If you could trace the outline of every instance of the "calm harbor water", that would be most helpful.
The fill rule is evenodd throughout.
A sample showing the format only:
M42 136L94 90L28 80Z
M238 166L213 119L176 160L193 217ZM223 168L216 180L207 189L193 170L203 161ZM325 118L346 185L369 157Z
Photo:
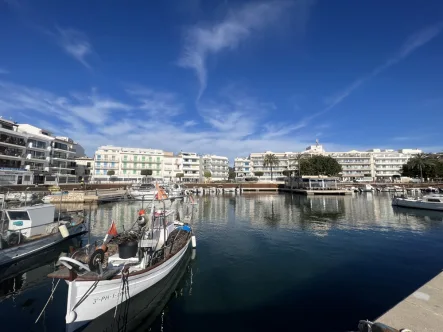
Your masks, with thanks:
M309 197L286 194L244 194L240 196L199 196L197 217L193 225L197 238L197 249L195 258L186 263L182 278L173 283L174 289L165 294L160 306L165 306L154 321L148 320L137 331L264 331L280 329L299 331L343 331L356 330L359 319L374 319L443 269L443 213L428 211L393 209L388 194L361 194L344 197ZM54 267L54 263L47 264L0 284L0 307L1 331L64 331L67 285L60 284L41 321L33 324L51 292L52 280L45 277ZM102 237L113 219L121 227L133 223L141 203L117 203L104 205L92 211L93 221L92 237ZM73 209L83 206L69 206Z

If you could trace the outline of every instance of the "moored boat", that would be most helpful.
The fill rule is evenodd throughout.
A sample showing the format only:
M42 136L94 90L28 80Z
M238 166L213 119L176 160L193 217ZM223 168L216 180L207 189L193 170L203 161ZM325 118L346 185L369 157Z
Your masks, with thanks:
M96 318L115 308L116 312L131 298L142 292L150 289L163 279L180 263L191 244L195 247L195 239L191 227L186 223L181 223L177 218L176 210L156 209L157 204L152 204L150 213L148 217L145 210L140 210L138 219L131 230L118 234L114 221L101 245L87 246L70 257L63 257L58 261L66 267L48 275L52 278L64 279L69 285L67 300L66 327L67 331L75 331L83 328ZM191 207L189 215L183 218L187 221L192 220L193 211Z
M55 206L48 204L42 204L3 210L5 219L2 221L0 237L0 268L13 264L23 259L34 255L50 247L66 240L83 234L87 232L85 227L83 217L76 220L66 220L54 221Z
M432 194L421 197L423 198L414 198L408 197L404 195L398 196L394 196L392 200L392 205L397 206L410 208L425 209L432 210L443 211L443 195L437 194Z

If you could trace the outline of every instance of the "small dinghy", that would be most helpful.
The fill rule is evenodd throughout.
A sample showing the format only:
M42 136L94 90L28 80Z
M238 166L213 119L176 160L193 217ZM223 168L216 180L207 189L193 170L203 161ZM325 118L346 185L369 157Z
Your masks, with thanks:
M58 261L66 267L49 275L50 278L56 278L65 280L69 286L67 298L66 331L74 331L85 328L91 321L113 309L116 314L123 303L142 292L148 292L155 285L165 278L181 261L191 246L195 247L195 239L191 226L178 220L177 211L157 208L158 204L152 204L148 215L144 209L139 210L139 216L130 230L118 233L114 221L100 246L96 244L86 246L69 257L61 257ZM194 209L190 208L190 216L185 216L184 220L191 221ZM164 192L160 190L161 203L165 203Z

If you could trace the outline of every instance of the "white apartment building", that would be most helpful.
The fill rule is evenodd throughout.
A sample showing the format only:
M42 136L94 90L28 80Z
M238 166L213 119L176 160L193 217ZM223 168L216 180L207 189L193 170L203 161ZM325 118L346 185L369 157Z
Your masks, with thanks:
M236 179L243 179L245 178L254 176L253 171L252 163L250 159L246 158L238 157L234 159L234 170Z
M173 182L177 182L178 181L177 174L182 173L183 173L183 161L182 157L173 154L173 152L164 152L163 165L163 176L165 181Z
M99 147L94 156L93 175L93 180L109 180L108 171L114 171L114 178L118 181L141 181L145 176L141 175L141 171L145 169L152 170L152 178L157 179L163 179L163 165L164 153L162 150L124 147L116 147L111 145Z
M39 128L29 124L18 124L18 131L28 136L27 148L27 152L25 164L27 168L34 171L34 179L36 183L53 184L58 184L73 183L77 182L75 157L77 153L77 148L84 151L82 147L72 139L68 137L64 137L56 136L47 130Z
M77 143L68 138L62 137L56 137L47 131L28 124L18 124L14 122L0 118L0 186L4 186L18 184L30 185L35 184L47 184L75 182L76 178L75 173L75 166L74 157Z
M191 152L181 152L177 155L182 158L182 169L184 175L182 179L183 182L199 182L203 180L201 158L197 153Z
M216 181L227 180L229 175L229 167L228 163L229 161L227 157L220 156L214 155L205 155L201 157L202 163L202 167L203 177L205 171L211 172L211 176L210 181Z
M80 183L80 181L89 182L91 179L94 161L94 158L84 157L80 157L75 159L76 165L76 173L77 179Z
M366 178L371 178L376 181L390 181L396 176L400 176L402 167L413 156L423 151L416 149L389 150L375 149L364 151L360 151L354 150L346 152L326 152L321 145L317 143L316 145L308 146L305 151L297 153L291 152L278 153L270 151L262 153L251 153L248 158L236 158L234 165L237 179L255 176L254 172L261 171L265 174L258 180L265 181L270 180L270 167L263 167L264 156L267 154L275 154L280 161L279 165L273 168L273 179L275 180L283 176L282 172L287 169L295 171L298 170L298 159L300 155L323 155L330 156L337 160L342 167L342 177L344 181L351 181Z

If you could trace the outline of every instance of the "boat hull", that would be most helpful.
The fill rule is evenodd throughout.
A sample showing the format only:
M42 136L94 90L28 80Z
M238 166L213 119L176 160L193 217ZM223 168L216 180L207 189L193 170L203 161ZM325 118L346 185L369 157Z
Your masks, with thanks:
M422 209L438 211L443 211L443 203L431 203L425 202L418 200L409 199L401 198L393 198L392 205L395 206L411 208Z
M128 300L140 293L151 288L167 276L179 263L190 246L190 240L189 238L183 248L173 256L162 264L154 268L143 273L128 276L127 284L127 288L122 288L123 283L121 278L107 280L97 281L76 281L68 282L69 288L68 293L66 323L66 331L71 332L81 330L92 321L117 306L123 307Z
M134 297L122 304L117 311L113 308L79 330L83 332L112 331L116 330L131 331L147 331L154 321L158 317L177 288L182 279L187 273L190 262L192 257L190 248L188 248L180 262L176 266L169 274L156 284L147 290L143 291Z
M9 266L15 264L23 259L28 258L41 252L51 247L73 238L88 233L85 226L82 222L82 224L71 227L68 230L70 235L64 238L59 232L44 237L40 239L12 247L3 249L0 250L0 268L3 270Z

